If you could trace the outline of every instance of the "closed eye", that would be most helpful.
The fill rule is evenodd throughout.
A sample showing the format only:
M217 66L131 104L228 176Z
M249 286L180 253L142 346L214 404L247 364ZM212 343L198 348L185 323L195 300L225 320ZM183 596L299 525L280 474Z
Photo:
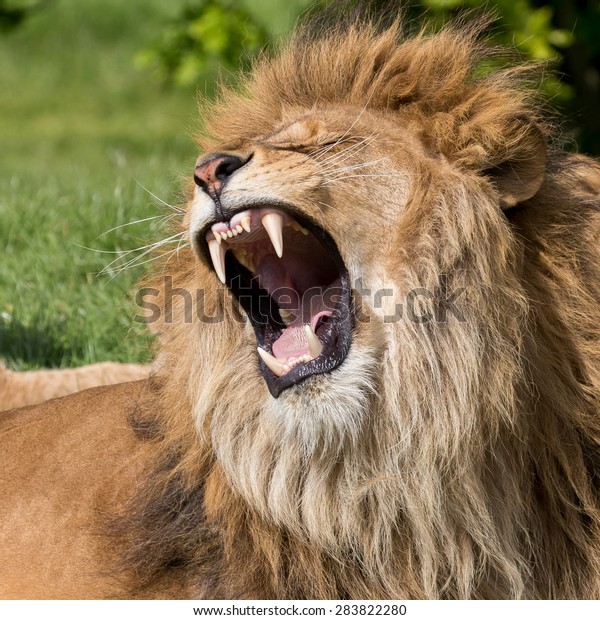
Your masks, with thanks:
M304 142L300 143L290 142L275 144L266 141L264 145L273 150L286 151L301 153L311 156L318 157L334 152L339 147L347 147L357 143L362 143L365 139L355 136L341 136L334 138L329 138L308 143Z

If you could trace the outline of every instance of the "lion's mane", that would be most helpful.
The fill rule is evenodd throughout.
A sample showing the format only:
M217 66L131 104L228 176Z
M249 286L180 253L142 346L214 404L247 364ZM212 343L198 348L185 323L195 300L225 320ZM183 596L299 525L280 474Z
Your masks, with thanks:
M369 332L358 334L346 363L362 369L348 385L335 385L335 372L328 380L337 398L328 398L328 389L308 386L283 403L270 397L258 370L253 342L240 340L240 322L219 292L213 272L185 251L165 266L176 287L203 291L206 314L221 312L226 320L208 326L183 320L183 305L176 300L173 323L162 327L161 366L154 417L135 421L157 446L157 466L118 525L124 550L123 567L137 588L162 576L190 571L203 598L406 598L600 597L599 473L600 469L600 168L590 160L549 147L549 131L541 122L520 68L489 71L484 50L473 33L449 29L435 35L403 38L397 25L380 31L374 26L356 25L313 38L300 34L274 59L260 61L238 90L225 90L204 112L209 134L200 139L204 149L268 133L282 120L322 106L371 110L392 117L398 109L407 113L437 155L411 173L414 181L400 230L394 230L392 263L407 286L434 289L442 272L453 289L465 289L460 303L465 322L385 324L374 316ZM533 177L542 169L543 185L523 202L511 199L510 171ZM439 173L442 159L453 168Z

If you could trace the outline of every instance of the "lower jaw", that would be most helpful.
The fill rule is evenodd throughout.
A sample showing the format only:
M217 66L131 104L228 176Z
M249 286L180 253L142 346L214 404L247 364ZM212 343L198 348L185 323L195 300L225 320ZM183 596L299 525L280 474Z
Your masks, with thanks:
M348 354L352 341L352 333L354 326L353 314L351 308L351 300L348 273L341 274L343 298L334 309L333 317L328 336L324 343L323 350L319 356L309 362L299 364L281 376L276 376L259 357L259 364L263 377L272 396L276 399L286 390L303 383L312 377L317 378L327 376L343 364ZM271 345L264 343L257 332L257 346L264 346L270 350Z

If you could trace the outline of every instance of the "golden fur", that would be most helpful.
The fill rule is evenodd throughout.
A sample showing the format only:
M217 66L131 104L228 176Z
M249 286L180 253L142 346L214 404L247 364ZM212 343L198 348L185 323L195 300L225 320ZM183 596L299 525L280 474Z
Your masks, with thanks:
M235 319L229 295L205 260L188 250L164 267L177 287L203 291L206 314L224 313L225 321L208 325L185 321L181 298L176 299L173 323L161 327L160 371L145 387L120 388L111 406L110 390L90 399L90 421L109 408L118 436L132 432L122 421L129 418L138 433L128 451L149 464L111 476L121 500L98 495L96 511L121 514L102 522L106 544L89 525L95 548L87 555L86 574L114 572L119 581L94 587L95 596L191 596L203 598L596 598L600 596L600 261L600 166L591 160L554 149L516 68L488 74L477 69L485 53L472 34L454 31L402 39L396 26L380 32L373 26L356 25L313 40L301 34L274 59L260 62L238 92L227 91L203 112L210 135L200 138L203 150L254 156L229 182L222 198L240 205L272 199L285 200L322 225L333 237L353 279L373 290L392 289L379 305L365 293L361 310L369 320L356 323L350 354L330 375L314 377L272 399L258 368L253 330ZM465 320L384 322L384 318L417 287L435 291L444 273L449 291L465 290L456 303ZM185 224L192 237L214 216L208 197L192 189ZM84 595L92 579L57 577L44 596ZM81 395L52 406L77 413L87 404ZM313 151L333 140L337 159L319 160ZM41 533L37 553L51 566ZM13 437L28 433L13 420ZM0 566L11 565L11 552L4 552ZM14 579L12 592L29 595ZM30 482L21 494L35 498Z
M109 362L102 362L78 368L66 369L53 369L22 372L14 372L7 369L0 362L0 411L40 403L52 398L56 398L93 387L103 385L108 385L145 378L149 373L150 366Z

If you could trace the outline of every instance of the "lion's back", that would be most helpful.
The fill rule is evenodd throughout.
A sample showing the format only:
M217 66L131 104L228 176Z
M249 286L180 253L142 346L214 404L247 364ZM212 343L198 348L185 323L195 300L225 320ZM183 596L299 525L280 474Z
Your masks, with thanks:
M143 403L146 381L95 388L36 406L5 412L0 418L0 530L0 564L3 568L0 583L0 598L94 598L107 596L107 591L118 597L118 587L110 582L97 524L99 515L116 511L130 493L132 487L148 460L148 449L132 428L129 418Z
M146 377L149 373L150 366L134 364L127 364L111 362L102 362L81 367L64 369L49 369L20 372L14 372L7 369L0 363L0 411L13 408L32 405L94 387L138 380Z

